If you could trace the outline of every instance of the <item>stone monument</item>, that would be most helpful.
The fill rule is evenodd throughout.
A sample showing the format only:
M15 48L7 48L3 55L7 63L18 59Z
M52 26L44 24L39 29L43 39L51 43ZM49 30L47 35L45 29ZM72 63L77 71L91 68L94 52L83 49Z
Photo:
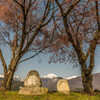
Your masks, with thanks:
M25 87L30 86L36 86L41 87L42 84L41 81L40 77L37 71L35 70L31 70L33 71L30 71L25 79L24 84L24 86L27 86Z
M57 84L57 88L58 92L66 94L69 94L70 90L70 88L68 84L68 81L65 79L60 79Z
M19 90L19 94L24 94L31 95L35 95L46 94L48 91L48 89L44 87L40 87L42 86L42 83L39 75L37 71L35 70L31 70L28 74L26 78L25 79L24 83L24 87L23 87Z

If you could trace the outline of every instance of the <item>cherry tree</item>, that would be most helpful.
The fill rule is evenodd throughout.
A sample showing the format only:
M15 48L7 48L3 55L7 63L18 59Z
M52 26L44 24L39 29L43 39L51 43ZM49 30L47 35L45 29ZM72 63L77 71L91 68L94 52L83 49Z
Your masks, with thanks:
M4 83L3 81L4 89L7 90L11 90L11 88L13 76L19 63L20 63L34 57L41 52L46 48L47 48L47 43L45 42L45 36L50 30L50 29L48 30L49 25L48 24L52 19L53 15L56 11L52 5L52 2L49 0L11 0L2 0L0 3L0 44L8 47L9 48L10 48L12 56L10 60L8 67L7 64L4 58L3 51L2 53L2 48L0 48L0 58L3 66L4 72ZM30 57L23 60L20 59L29 51L32 51L34 55ZM43 45L42 43L43 43L45 44Z
M67 61L74 63L75 63L76 66L80 64L81 70L82 81L84 89L84 93L88 93L91 94L93 93L92 78L93 78L92 71L94 67L94 60L96 48L99 44L100 38L100 4L99 0L55 0L56 3L59 8L59 12L55 13L54 16L55 16L54 20L54 24L56 37L57 37L53 43L52 47L51 47L48 49L49 53L51 52L50 62L54 62L55 63L59 61L62 63L66 62ZM88 64L87 66L87 62L88 60Z

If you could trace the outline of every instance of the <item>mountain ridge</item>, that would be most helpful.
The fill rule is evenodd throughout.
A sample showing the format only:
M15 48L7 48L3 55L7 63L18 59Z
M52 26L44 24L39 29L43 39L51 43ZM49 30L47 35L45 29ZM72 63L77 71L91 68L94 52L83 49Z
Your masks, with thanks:
M52 73L50 73L46 75L41 77L42 78L46 79L45 78L51 79L55 78L59 78L61 76L58 76ZM14 76L14 78L13 79L17 81L24 81L24 79L19 77L20 76ZM71 76L66 78L64 78L70 80L71 79L79 77L77 76ZM0 78L4 78L4 75L0 75ZM63 78L62 76L61 78Z
M13 80L18 81L24 81L24 79L19 77L20 76L15 76L14 75ZM0 78L4 78L4 75L0 75Z
M46 87L50 90L48 91L57 91L57 84L60 79L64 79L61 77L59 77L54 74L49 75L51 74L47 75L46 76L46 77L41 77L42 85L42 87ZM68 78L66 78L68 81L68 83L71 89L71 91L76 90L82 90L83 89L82 82L82 78L80 76L76 77L77 76L72 76ZM18 92L19 88L19 87L23 87L23 82L24 84L23 79L21 82L21 79L17 76L15 77L14 75L14 78L12 86L12 90L17 90ZM93 86L93 90L97 89L100 90L100 83L99 85L100 81L100 73L97 73L93 74L93 82L92 80ZM3 77L1 74L0 77L1 75L0 80L0 84L3 79ZM50 77L47 77L48 75Z

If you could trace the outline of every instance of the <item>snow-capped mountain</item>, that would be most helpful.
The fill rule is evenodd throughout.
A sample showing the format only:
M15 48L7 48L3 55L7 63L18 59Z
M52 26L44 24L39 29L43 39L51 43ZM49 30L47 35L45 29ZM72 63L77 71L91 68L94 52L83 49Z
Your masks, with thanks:
M66 78L68 80L73 79L79 77L77 76L73 76Z
M50 79L62 79L62 77L60 77L54 74L51 73L45 76L42 76L41 79L47 79L45 80ZM23 79L18 76L14 76L13 80L14 79L16 81L24 81L24 79ZM77 78L77 76L72 76L65 79L69 80L75 78ZM4 78L4 75L0 75L0 78Z
M50 79L58 77L57 75L53 74L51 74L51 73L47 75L40 78L50 78Z
M24 81L24 79L23 79L18 76L14 76L13 80L14 79L16 81Z
M24 79L23 79L18 76L14 76L13 79L13 80L18 81L24 81ZM4 75L0 75L0 78L4 78Z
M57 83L59 80L60 79L64 79L61 77L56 76L58 75L52 74L51 73L45 76L41 77L42 83L42 87L47 87L49 91L57 91L57 86L56 88Z
M4 75L0 75L0 78L4 78Z
M79 90L78 91L81 90L82 90L83 86L82 85L82 78L77 76L72 76L65 79L69 80L68 81L68 83L72 91L75 90L73 91L77 90L75 91ZM56 87L58 82L60 78L56 77L51 79L50 78L46 78L42 79L42 83L43 87L47 87L49 90L50 91L57 91L57 87ZM93 83L92 81L93 86L93 90L97 89L100 90L100 83L99 85L100 81L100 73L95 73L97 74L93 74Z
M45 76L40 77L42 78L44 78L47 79L45 78L51 79L60 77L54 74L51 73ZM70 77L64 78L68 80L75 78L77 78L77 76L72 76Z
M58 76L54 74L50 74L52 73L49 74L45 76L41 77L42 82L42 86L45 87L47 87L49 91L57 91L57 84L60 79L64 79L63 78ZM72 80L77 78L77 76L72 76L70 77L65 78L69 81L68 82L72 83L71 79ZM72 86L74 85L69 85Z

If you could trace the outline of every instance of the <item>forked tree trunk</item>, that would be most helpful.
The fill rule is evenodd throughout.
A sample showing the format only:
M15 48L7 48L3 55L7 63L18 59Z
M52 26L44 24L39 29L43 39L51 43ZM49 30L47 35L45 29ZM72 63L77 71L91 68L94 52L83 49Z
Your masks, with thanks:
M89 94L93 94L93 87L92 85L93 75L90 73L87 74L86 72L88 71L84 71L83 73L82 71L82 81L84 92L84 93Z

